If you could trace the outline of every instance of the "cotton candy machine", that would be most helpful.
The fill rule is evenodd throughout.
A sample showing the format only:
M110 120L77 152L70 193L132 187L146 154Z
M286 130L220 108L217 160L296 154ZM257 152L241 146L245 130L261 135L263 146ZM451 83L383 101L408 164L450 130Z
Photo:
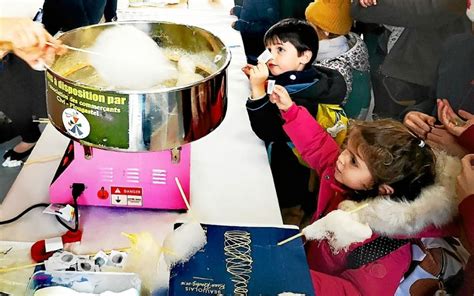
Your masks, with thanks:
M161 22L126 22L128 23L104 24L79 28L65 33L59 38L66 45L83 49L90 48L101 33L117 25L133 26L148 34L164 51L171 61L177 62L184 57L194 59L197 65L196 72L203 78L196 81L179 82L173 79L145 90L135 90L119 89L106 83L89 63L87 53L74 51L58 57L48 68L46 73L48 113L51 123L63 134L72 139L64 155L50 187L51 202L71 202L71 187L73 183L85 184L86 189L77 203L87 205L174 209L186 209L173 178L178 177L189 197L190 173L190 143L208 134L222 122L226 111L227 99L227 81L226 70L230 62L230 53L221 40L206 30L192 26Z

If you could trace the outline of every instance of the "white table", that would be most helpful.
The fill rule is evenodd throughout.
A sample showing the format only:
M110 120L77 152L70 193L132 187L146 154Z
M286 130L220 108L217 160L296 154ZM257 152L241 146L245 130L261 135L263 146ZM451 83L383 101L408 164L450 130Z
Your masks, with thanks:
M281 225L282 221L276 195L264 145L252 132L245 108L245 103L249 94L248 81L240 69L246 62L240 35L230 27L233 17L213 11L167 10L161 12L155 9L137 14L137 11L119 13L119 19L178 20L203 27L220 37L232 52L232 60L228 70L229 85L228 90L228 110L223 123L214 131L204 138L192 143L191 169L191 190L193 211L203 222L225 224L263 224ZM172 224L178 219L186 218L184 214L169 212L145 210L134 210L124 211L111 208L80 207L80 223L84 231L82 243L73 250L80 252L92 252L102 249L110 249L129 245L128 240L119 233L124 232L135 233L142 231L149 231L160 241L172 228ZM0 220L4 220L16 215L31 204L49 201L48 188L59 162L58 160L28 165L23 168L0 208ZM0 240L15 241L35 241L60 235L66 231L52 216L41 214L41 209L35 209L16 222L8 225L0 226ZM30 157L31 160L62 155L68 140L52 127L48 125Z

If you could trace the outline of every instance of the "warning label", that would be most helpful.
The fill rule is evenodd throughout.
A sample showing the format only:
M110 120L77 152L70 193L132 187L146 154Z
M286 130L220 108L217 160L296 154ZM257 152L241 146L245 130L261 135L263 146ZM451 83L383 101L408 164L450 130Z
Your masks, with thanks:
M121 206L143 206L143 199L142 188L126 187L115 187L111 186L111 201L112 205Z
M142 197L140 196L128 196L128 197L127 201L129 206L142 206Z

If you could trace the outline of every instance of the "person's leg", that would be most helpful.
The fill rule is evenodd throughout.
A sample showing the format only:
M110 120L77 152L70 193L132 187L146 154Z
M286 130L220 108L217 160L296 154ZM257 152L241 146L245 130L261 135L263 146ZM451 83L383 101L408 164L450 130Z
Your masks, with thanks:
M314 196L308 189L310 169L300 164L293 152L286 143L274 143L271 148L271 168L275 186L284 224L292 224L299 225L304 215L304 207L307 203L306 198L314 198Z
M44 73L35 71L17 57L10 55L6 61L4 69L0 73L0 90L3 99L0 102L0 108L12 122L11 124L17 135L22 136L22 141L10 150L17 154L8 153L18 158L27 156L39 138L41 134L37 123L32 123L33 115L46 116L45 92Z

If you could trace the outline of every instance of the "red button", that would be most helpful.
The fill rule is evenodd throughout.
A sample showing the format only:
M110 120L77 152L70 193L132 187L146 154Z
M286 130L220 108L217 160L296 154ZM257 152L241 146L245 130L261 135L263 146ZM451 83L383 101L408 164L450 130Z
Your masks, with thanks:
M105 187L101 187L101 188L97 193L98 198L101 199L107 199L109 197L109 193L103 188Z

